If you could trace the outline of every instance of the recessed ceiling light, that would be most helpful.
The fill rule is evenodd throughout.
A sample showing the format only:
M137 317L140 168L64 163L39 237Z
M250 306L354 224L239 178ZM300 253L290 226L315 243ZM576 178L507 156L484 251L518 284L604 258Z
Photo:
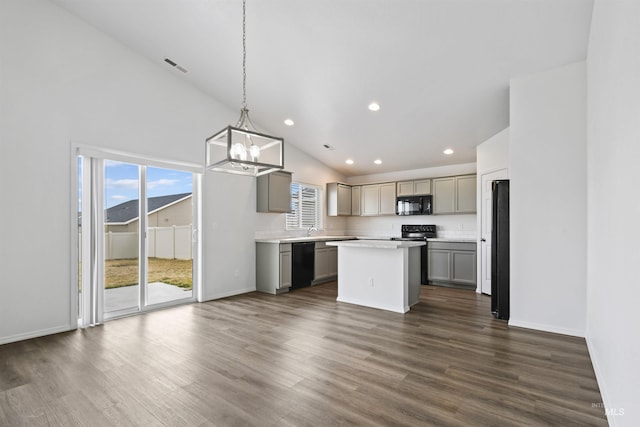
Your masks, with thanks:
M354 160L350 159L348 159L344 162L349 165L353 165L354 164Z
M291 119L288 118L284 120L284 124L288 126L292 126L294 125L294 121Z
M381 159L377 159L373 161L375 162L374 163L378 165L382 164L382 160Z
M448 148L443 151L443 153L446 155L450 155L454 153L454 150L449 148Z
M378 103L374 102L373 102L368 105L368 109L371 111L376 111L380 110L380 105Z

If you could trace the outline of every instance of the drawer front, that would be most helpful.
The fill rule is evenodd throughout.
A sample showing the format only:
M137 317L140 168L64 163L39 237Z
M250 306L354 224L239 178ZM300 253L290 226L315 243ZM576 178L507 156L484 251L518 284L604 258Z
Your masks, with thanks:
M278 250L282 253L283 252L290 252L292 251L292 247L291 243L281 243L280 246L280 250Z
M429 249L449 250L468 251L476 251L476 243L458 242L428 242L427 244Z

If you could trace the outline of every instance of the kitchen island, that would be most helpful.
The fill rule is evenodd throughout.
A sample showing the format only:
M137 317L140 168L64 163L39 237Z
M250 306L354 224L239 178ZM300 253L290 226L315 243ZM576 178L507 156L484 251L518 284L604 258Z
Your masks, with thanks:
M409 311L410 307L418 302L419 298L421 281L420 270L421 264L420 247L427 243L420 241L360 240L327 242L327 245L338 247L338 301L401 313Z

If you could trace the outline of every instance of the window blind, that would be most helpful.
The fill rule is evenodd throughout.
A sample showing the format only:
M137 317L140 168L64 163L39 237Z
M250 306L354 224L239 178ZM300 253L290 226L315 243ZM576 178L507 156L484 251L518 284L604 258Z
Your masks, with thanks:
M291 185L291 198L292 206L291 213L286 215L286 229L289 230L309 229L311 227L321 228L322 211L321 194L321 189L318 187L300 183L293 182Z

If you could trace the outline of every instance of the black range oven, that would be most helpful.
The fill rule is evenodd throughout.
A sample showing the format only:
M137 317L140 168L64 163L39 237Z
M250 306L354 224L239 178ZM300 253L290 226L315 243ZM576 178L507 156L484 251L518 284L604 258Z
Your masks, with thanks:
M426 243L428 238L434 238L437 236L436 229L436 225L401 225L401 237L392 238L392 240L424 241ZM421 284L428 284L428 258L427 245L421 247Z

